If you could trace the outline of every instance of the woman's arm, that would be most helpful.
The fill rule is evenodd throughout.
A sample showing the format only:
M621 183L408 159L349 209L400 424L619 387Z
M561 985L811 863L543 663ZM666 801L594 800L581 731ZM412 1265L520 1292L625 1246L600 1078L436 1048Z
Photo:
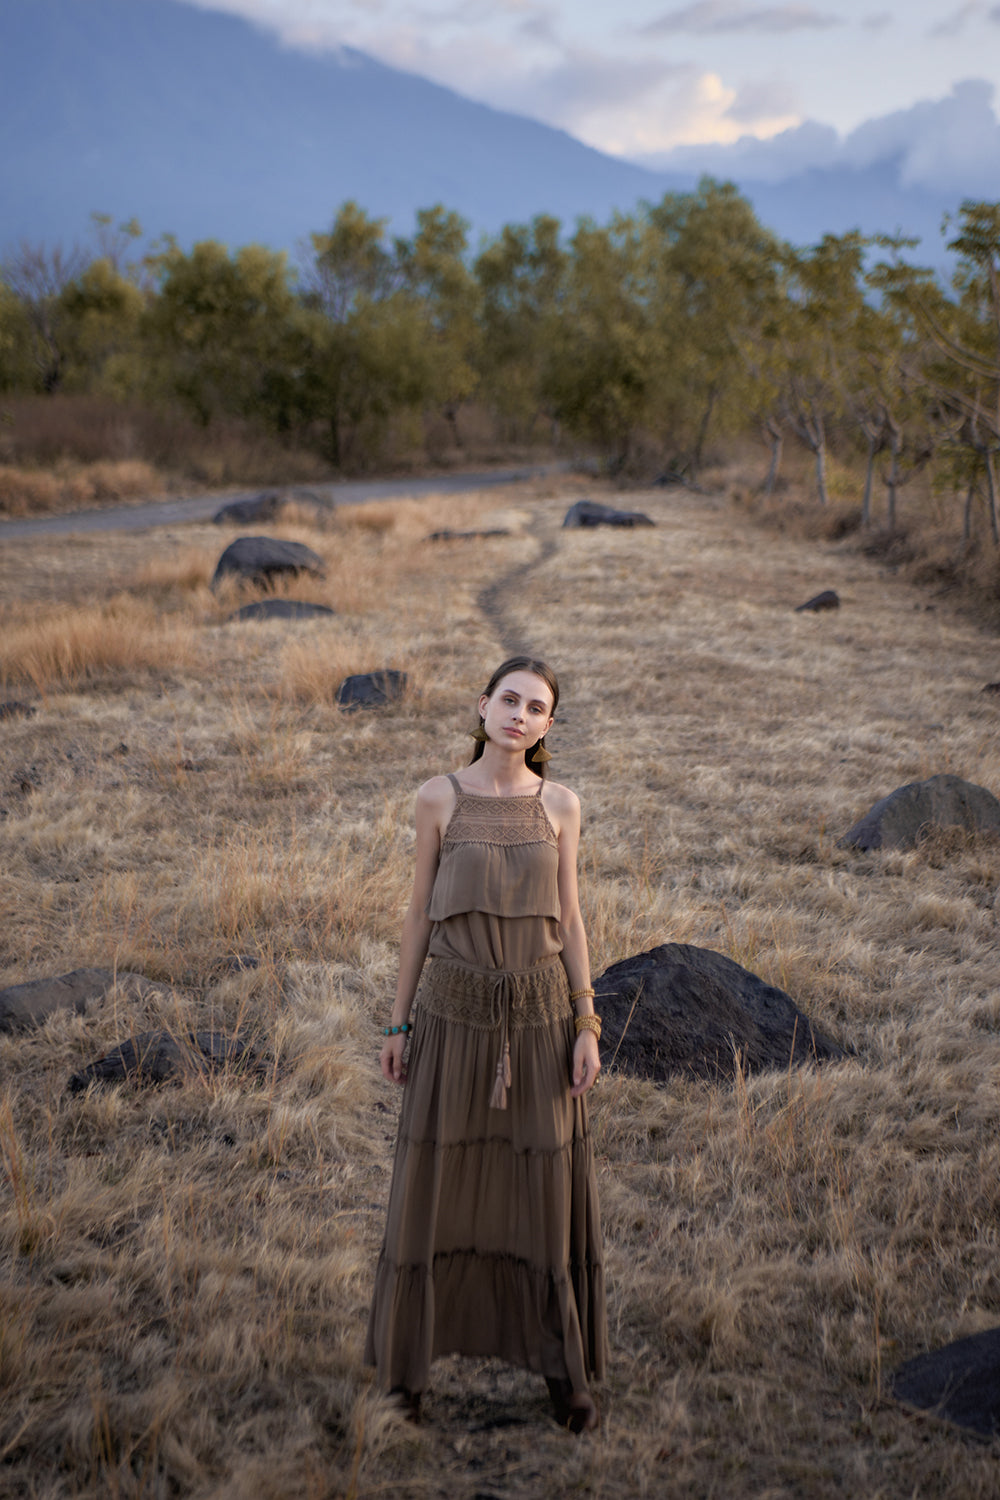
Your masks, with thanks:
M388 1024L397 1027L407 1022L427 951L432 924L425 911L430 898L438 865L442 829L454 794L446 778L437 776L418 790L416 802L416 847L414 882L410 901L403 923L395 1000ZM391 1081L404 1083L406 1074L402 1061L407 1037L402 1033L385 1038L380 1057L381 1073Z
M563 787L554 788L560 795L554 806L558 819L557 828L559 848L558 885L560 905L560 925L563 942L562 958L572 992L591 987L588 946L579 902L577 866L580 831L580 803L574 793ZM574 1046L571 1095L576 1097L586 1092L593 1084L601 1067L597 1037L590 1029L579 1032ZM576 1015L594 1014L593 997L584 995L573 1002Z

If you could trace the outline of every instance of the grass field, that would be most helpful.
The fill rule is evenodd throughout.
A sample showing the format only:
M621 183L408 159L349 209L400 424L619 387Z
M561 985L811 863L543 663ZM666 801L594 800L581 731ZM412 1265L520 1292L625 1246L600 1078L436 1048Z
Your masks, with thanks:
M334 606L335 618L290 625L226 623L237 601L207 587L224 538L215 527L7 545L0 556L0 696L30 700L37 714L0 723L0 985L96 963L147 974L162 987L140 1003L113 992L100 1008L0 1041L0 1495L54 1497L461 1497L993 1497L998 1451L897 1406L887 1394L891 1370L924 1349L1000 1323L998 841L943 833L910 853L842 851L836 840L876 799L904 782L949 770L1000 793L1000 704L980 689L1000 676L998 638L841 543L814 543L759 529L725 494L653 491L627 500L656 518L656 530L563 532L559 523L581 483L556 479L487 495L370 505L270 530L308 543L327 560L327 578L290 591ZM661 1088L606 1071L592 1099L608 1262L612 1351L599 1438L576 1440L554 1427L541 1381L489 1362L440 1361L421 1427L407 1427L376 1398L359 1358L385 1203L398 1097L377 1072L378 1031L391 1001L398 925L409 892L412 794L424 777L467 760L475 697L494 666L514 648L544 654L562 679L552 770L583 798L582 891L596 974L613 961L672 939L717 948L789 992L819 1027L855 1051L850 1061L824 1069ZM256 1038L268 1064L261 1081L228 1072L163 1086L66 1095L68 1075L127 1036L157 1026L218 1027ZM409 672L406 700L380 714L345 716L331 701L341 676L380 666ZM427 544L440 527L510 527L508 538ZM793 606L827 586L842 595L839 613L800 616ZM237 953L257 958L249 973L226 964Z

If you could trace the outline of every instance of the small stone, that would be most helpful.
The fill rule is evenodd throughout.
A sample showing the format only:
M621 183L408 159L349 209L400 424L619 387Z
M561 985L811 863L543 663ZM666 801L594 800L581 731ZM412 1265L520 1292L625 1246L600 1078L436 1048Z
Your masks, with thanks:
M369 673L350 676L341 683L336 692L336 702L349 711L381 707L400 699L405 691L408 679L405 673L390 669L383 669Z
M219 509L213 517L213 524L260 524L273 521L279 516L285 504L284 496L275 491L266 491L259 494L230 502Z
M278 620L300 620L318 617L332 617L335 613L331 607L298 600L282 599L266 599L252 602L244 606L229 617L229 622L236 622Z
M603 525L614 527L654 526L654 521L643 513L631 511L619 511L598 502L583 499L574 503L567 512L563 522L563 527L572 529L591 528Z
M129 998L140 998L157 991L158 987L143 975L102 968L81 968L62 975L29 981L0 990L0 1033L24 1030L42 1025L49 1016L65 1010L83 1013L116 987Z
M211 582L214 590L225 577L233 577L262 588L269 588L278 578L296 576L304 572L320 577L324 577L324 566L322 560L312 549L301 543L263 536L239 538L230 544L221 555Z
M160 1083L180 1074L203 1074L230 1065L257 1070L256 1054L249 1044L221 1033L196 1032L177 1037L165 1030L147 1032L124 1042L107 1054L72 1075L66 1087L70 1093L81 1092L92 1084L120 1083L126 1081Z
M500 528L494 529L459 531L444 529L430 534L427 539L430 542L470 540L510 536L511 532L507 529Z
M841 601L836 591L829 589L821 592L805 602L795 607L795 612L818 612L840 608Z

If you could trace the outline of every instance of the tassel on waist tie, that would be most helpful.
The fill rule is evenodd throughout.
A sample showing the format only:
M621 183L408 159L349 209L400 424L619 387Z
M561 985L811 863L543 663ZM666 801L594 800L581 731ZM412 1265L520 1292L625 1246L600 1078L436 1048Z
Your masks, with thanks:
M570 1015L569 986L560 955L554 954L523 971L477 968L447 958L428 958L416 999L417 1005L427 1014L498 1033L499 1051L489 1108L507 1109L507 1092L511 1085L510 1032L525 1027L547 1025Z

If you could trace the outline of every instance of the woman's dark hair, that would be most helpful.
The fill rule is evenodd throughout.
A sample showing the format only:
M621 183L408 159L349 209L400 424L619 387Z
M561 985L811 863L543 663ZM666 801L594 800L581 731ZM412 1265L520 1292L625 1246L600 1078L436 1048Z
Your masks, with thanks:
M495 670L483 692L484 696L491 697L505 677L516 672L528 672L541 678L549 688L552 695L552 714L554 715L559 699L559 686L554 671L545 662L526 655L519 655L507 659ZM544 736L525 751L524 756L526 767L541 778L545 777L545 761L535 762L534 757L537 750L545 748ZM476 741L469 765L479 759L483 754L485 739L474 732ZM480 715L479 730L483 729L484 721Z

